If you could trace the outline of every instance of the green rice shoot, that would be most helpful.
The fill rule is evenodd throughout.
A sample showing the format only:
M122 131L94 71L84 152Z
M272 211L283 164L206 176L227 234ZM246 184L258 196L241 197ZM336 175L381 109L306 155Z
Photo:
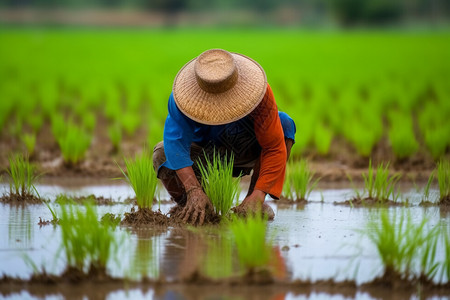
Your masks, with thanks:
M415 221L410 213L401 212L399 216L396 212L390 216L387 210L382 210L378 218L373 218L369 220L365 232L370 240L376 247L384 269L384 275L388 278L396 277L405 280L421 279L429 282L436 280L444 283L449 277L445 278L449 270L449 265L448 260L449 254L444 255L443 259L437 255L443 242L445 250L450 250L448 231L439 226L430 229L429 221L427 217L422 218L420 222Z
M36 134L34 133L30 133L32 134L25 134L21 137L27 151L27 153L29 157L33 156L35 150L36 140Z
M74 268L81 272L87 274L90 270L94 269L106 272L106 268L108 261L116 255L119 243L114 234L114 226L107 221L99 222L95 205L91 203L85 203L84 206L80 206L69 204L61 205L60 221L60 225L62 237L62 249L65 255L67 262L69 268Z
M450 161L446 160L441 160L437 165L437 177L439 186L440 198L440 203L450 203Z
M130 159L124 158L126 168L126 172L119 166L124 178L130 185L133 189L136 195L137 204L140 209L146 208L151 209L155 196L156 189L157 183L157 179L156 172L154 171L152 159L145 150L142 154L136 155L134 160Z
M63 158L65 163L75 165L84 158L86 153L90 146L91 142L92 136L83 129L73 124L68 124L57 139L58 144L62 153Z
M236 218L229 224L234 238L240 263L243 267L250 271L256 268L262 268L266 266L271 259L271 246L266 240L267 217L263 217L261 213L249 214L246 218Z
M202 185L206 194L211 201L217 214L221 216L225 216L229 213L237 194L239 191L239 178L233 178L233 154L228 158L221 159L219 154L214 151L212 161L206 157L205 166L200 160L198 164L202 178Z
M425 202L431 202L430 199L431 194L430 192L431 186L435 177L435 171L433 171L430 175L428 179L427 183L424 189L423 200Z
M382 203L391 200L395 202L398 200L399 196L397 189L397 184L401 176L398 174L390 175L389 166L389 162L385 165L381 162L377 167L376 172L374 172L374 168L372 166L372 161L370 160L367 174L362 174L364 181L364 190L362 195L358 194L357 197L361 198L364 196L369 199L373 199L378 201Z
M35 175L36 171L36 166L29 162L28 157L20 154L17 154L9 157L9 167L6 171L10 178L10 194L15 195L23 199L32 196L34 191L37 195L38 194L36 189L34 185L39 176Z
M291 199L297 201L303 200L307 200L312 192L318 184L319 178L314 180L315 173L309 168L309 163L303 159L298 162L289 161L286 167L286 177L283 189L283 193L286 198Z

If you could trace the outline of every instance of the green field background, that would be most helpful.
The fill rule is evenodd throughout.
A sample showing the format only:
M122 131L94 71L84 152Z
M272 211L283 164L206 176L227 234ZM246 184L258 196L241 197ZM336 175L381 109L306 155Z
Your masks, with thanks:
M167 101L176 72L187 62L208 48L220 48L248 55L260 63L265 70L280 110L287 112L297 122L296 146L292 149L297 157L308 151L323 156L329 155L333 140L341 139L347 142L356 155L369 158L374 148L383 138L387 139L390 153L400 160L420 153L437 161L449 153L450 143L450 33L361 31L345 32L336 31L320 32L269 29L265 30L198 30L194 29L170 30L7 29L3 28L0 32L0 129L3 137L19 137L38 133L48 122L57 141L71 126L89 139L100 118L106 120L111 138L116 134L133 136L139 128L145 128L148 136L147 143L154 144L161 139L167 108Z

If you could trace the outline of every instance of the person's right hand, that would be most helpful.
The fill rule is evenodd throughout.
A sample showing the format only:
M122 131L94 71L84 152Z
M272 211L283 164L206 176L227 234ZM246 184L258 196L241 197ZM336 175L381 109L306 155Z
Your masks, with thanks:
M205 219L214 214L214 210L213 206L211 202L207 196L203 191L201 187L193 187L188 189L187 196L187 201L185 206L179 215L183 222L192 224L193 225L202 225L205 221Z

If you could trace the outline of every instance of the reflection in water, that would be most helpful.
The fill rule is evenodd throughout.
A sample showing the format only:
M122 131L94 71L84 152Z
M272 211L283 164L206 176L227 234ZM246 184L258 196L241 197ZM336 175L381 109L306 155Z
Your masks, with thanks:
M161 234L165 231L154 229L141 228L133 230L133 232L137 237L137 241L134 253L131 257L131 277L135 279L141 279L145 277L156 279L160 277L160 262L159 258L160 254Z
M211 278L216 279L226 278L232 276L233 270L233 243L230 231L226 231L221 234L210 236L207 241L207 248L205 257L203 258L204 262L202 265L202 272L207 276Z
M176 278L180 279L184 279L188 278L199 270L204 254L206 251L206 245L203 237L199 234L191 230L181 229L172 229L166 241L164 252L164 256L163 275L170 279Z
M31 215L28 206L11 206L9 212L8 237L9 245L11 248L22 249L30 248L33 243L33 233L31 221Z

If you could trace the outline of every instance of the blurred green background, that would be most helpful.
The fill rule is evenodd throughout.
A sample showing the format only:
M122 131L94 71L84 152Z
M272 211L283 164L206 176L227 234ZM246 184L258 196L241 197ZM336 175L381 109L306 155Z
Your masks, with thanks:
M295 1L291 0L273 1L176 0L141 1L10 1L0 0L0 139L3 143L2 157L13 151L26 151L32 155L39 144L39 134L48 127L66 162L77 163L92 149L92 140L99 134L105 136L113 149L120 152L124 137L135 137L137 143L152 146L162 138L168 96L176 73L187 62L208 48L222 48L247 55L258 61L264 68L280 109L290 114L297 123L297 139L293 154L339 159L341 151L364 159L381 153L383 160L413 160L434 161L449 155L450 147L450 33L448 25L450 6L448 1L438 0L397 1L371 0Z

